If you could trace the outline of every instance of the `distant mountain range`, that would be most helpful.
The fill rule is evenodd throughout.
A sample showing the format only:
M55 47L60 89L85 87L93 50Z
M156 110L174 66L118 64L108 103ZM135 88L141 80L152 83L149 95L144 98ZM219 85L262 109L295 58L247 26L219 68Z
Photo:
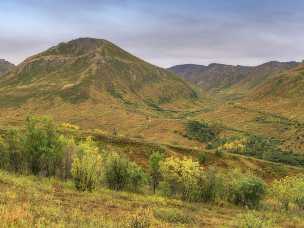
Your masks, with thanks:
M0 59L0 76L4 75L6 73L15 67L15 65L3 59Z
M255 87L264 82L275 74L297 67L301 63L295 62L282 62L273 61L257 66L238 66L219 64L214 63L207 66L201 65L196 65L190 64L180 65L174 66L168 69L178 75L182 78L198 85L201 87L210 91L215 91L224 90L233 87L240 87L248 89L251 89Z

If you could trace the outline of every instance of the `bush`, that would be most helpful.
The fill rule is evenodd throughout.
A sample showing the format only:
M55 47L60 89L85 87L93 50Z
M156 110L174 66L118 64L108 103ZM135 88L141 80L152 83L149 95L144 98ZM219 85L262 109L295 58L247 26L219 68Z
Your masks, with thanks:
M200 152L198 155L198 160L201 165L205 164L207 161L207 156L205 152Z
M106 184L110 189L118 191L126 188L128 184L129 178L129 169L128 171L129 162L128 160L115 153L108 155L108 157L106 158L104 174L104 180Z
M181 159L173 157L170 157L161 162L160 168L164 183L162 186L166 186L166 192L170 194L170 195L174 195L180 193L183 200L191 201L196 198L196 192L198 177L200 173L200 167L198 162L195 162L191 159L185 158Z
M138 191L141 186L146 182L146 176L144 172L141 167L140 167L135 163L130 161L126 158L115 153L108 155L106 159L104 173L104 182L110 189L118 191L123 190L129 189L133 191Z
M228 200L233 203L237 205L244 206L251 208L257 207L264 196L266 192L266 187L264 182L260 179L252 175L244 175L240 173L236 172L233 172L233 176L229 178L229 186Z
M24 137L24 151L26 155L26 158L29 169L34 175L54 176L58 167L60 167L63 154L63 138L58 132L56 127L51 119L45 117L39 118L32 117L28 117L26 123L26 129Z
M156 189L158 186L161 179L160 164L160 163L164 158L163 154L159 152L153 152L149 159L149 173L151 185L154 193L155 193Z
M79 145L79 150L76 155L72 165L72 174L76 188L81 191L91 191L96 188L101 179L102 171L102 158L99 153L98 149L91 139L87 139L87 140Z
M4 138L5 139L1 139L0 145L1 159L1 168L18 173L23 173L27 171L26 155L24 152L24 144L21 132L16 129L12 129L7 132L7 133Z
M218 196L222 193L223 187L223 182L221 178L217 175L213 169L209 169L208 171L204 172L202 172L199 178L197 186L197 201L208 202L214 202Z
M265 217L259 216L254 212L249 212L240 216L239 217L235 223L236 227L243 228L270 228L275 227L274 224L273 220L264 218Z
M205 122L191 121L190 121L186 124L186 128L187 136L188 138L197 140L204 143L209 142L217 138L217 137L219 133L219 129L215 127L211 126L209 126L209 124Z
M5 141L0 135L0 168L3 169L8 169L9 158L8 157L7 146Z
M275 180L272 184L270 190L271 196L280 204L283 209L287 210L289 209L289 205L292 203L296 204L300 209L304 209L304 176L288 176L279 180Z
M144 172L142 168L135 163L130 161L128 169L129 177L129 186L130 190L137 192L146 182L147 180L146 174Z
M64 148L63 151L63 155L59 171L60 172L56 175L62 179L66 180L72 178L72 172L71 174L72 166L74 158L79 150L79 148L76 144L73 138L69 138L71 139L63 139Z

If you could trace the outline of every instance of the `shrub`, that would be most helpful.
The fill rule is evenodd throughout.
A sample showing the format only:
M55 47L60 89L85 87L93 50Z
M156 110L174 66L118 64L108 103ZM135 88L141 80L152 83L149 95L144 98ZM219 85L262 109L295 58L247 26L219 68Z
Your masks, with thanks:
M8 131L8 132L5 136L1 141L1 167L10 171L15 171L13 172L21 173L25 172L27 168L26 157L23 146L24 144L21 132L16 129L12 129Z
M79 149L79 148L76 144L73 138L68 139L64 138L63 139L64 148L63 151L63 155L59 171L60 172L56 175L62 179L66 180L70 178L72 178L72 172L71 174L73 160L77 153Z
M156 189L158 186L161 179L160 164L160 163L164 158L163 154L159 152L153 152L149 159L149 174L152 187L154 194L156 190Z
M219 130L216 128L211 126L210 127L208 123L204 122L193 121L189 121L186 125L187 137L191 138L189 139L194 139L204 143L214 140L218 135L219 134Z
M201 165L205 164L207 161L207 156L205 152L200 152L198 155L198 160Z
M304 176L302 175L303 176L298 176L294 178L295 182L294 183L294 198L293 200L296 205L301 209L304 210Z
M129 162L127 159L115 153L108 155L105 162L104 176L104 180L106 184L110 189L115 190L117 191L122 190L127 187L129 179L129 169L128 171Z
M147 178L145 173L144 172L142 168L135 163L134 162L130 162L128 168L128 174L129 178L128 183L129 181L129 186L130 190L135 191L135 192L139 190L146 182Z
M191 159L185 158L181 159L173 157L170 157L161 162L160 167L161 172L165 183L167 183L162 185L167 187L167 192L172 195L180 193L183 200L192 201L196 196L196 191L198 176L200 172L200 168L198 162L195 162Z
M198 181L197 188L198 193L197 194L197 201L208 202L214 202L218 196L219 196L222 191L223 187L223 183L222 179L218 176L214 170L215 169L209 169L209 170L205 172L201 172L201 174Z
M0 168L3 169L7 169L9 161L7 149L7 146L5 141L0 135Z
M123 190L129 189L133 191L138 191L146 182L147 178L142 168L135 163L134 162L130 162L127 158L120 155L116 153L112 153L107 156L105 160L104 177L104 181L108 188L118 191Z
M275 180L272 184L270 190L271 196L280 204L283 209L288 210L289 208L290 203L293 203L297 205L300 209L304 209L304 176L288 176L279 180Z
M98 149L90 138L83 142L79 146L79 150L76 155L73 162L72 167L72 174L76 188L81 191L92 191L97 185L100 181L101 176L102 172L102 158L99 153Z
M62 138L58 132L56 127L51 119L44 117L38 118L32 117L28 117L26 123L26 129L24 137L24 151L26 155L26 158L30 171L35 175L39 174L47 176L54 176L56 172L56 169L60 166L63 155L63 145Z
M236 227L243 228L270 228L274 227L274 223L272 219L268 219L261 216L259 216L253 211L254 212L249 212L240 216L239 217L235 223Z
M229 187L228 200L233 203L237 205L244 206L251 208L257 207L264 196L266 192L266 187L264 182L260 179L252 175L246 175L239 173L235 171L232 177L230 177L228 187Z

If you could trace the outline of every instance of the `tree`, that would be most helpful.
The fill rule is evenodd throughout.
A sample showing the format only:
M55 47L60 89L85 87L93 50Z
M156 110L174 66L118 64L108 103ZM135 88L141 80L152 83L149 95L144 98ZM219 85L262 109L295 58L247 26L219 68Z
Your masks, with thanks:
M154 195L161 179L160 164L160 163L164 158L163 154L159 152L155 152L153 153L152 153L149 159L149 173L152 187L153 191Z

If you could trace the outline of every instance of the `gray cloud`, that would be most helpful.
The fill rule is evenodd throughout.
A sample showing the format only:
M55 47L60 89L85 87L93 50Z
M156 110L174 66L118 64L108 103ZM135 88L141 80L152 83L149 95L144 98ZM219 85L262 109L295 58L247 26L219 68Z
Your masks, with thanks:
M213 62L219 62L231 64L239 64L254 65L270 60L301 60L304 55L304 44L302 40L304 36L304 14L303 16L304 2L296 0L287 2L282 0L248 1L231 1L217 0L212 2L208 1L159 1L109 0L93 1L69 0L65 1L31 0L26 2L14 0L2 7L0 2L0 17L1 21L6 16L7 24L0 24L0 30L6 34L0 37L0 58L6 58L17 63L36 52L41 51L59 42L85 36L104 38L113 42L140 57L155 64L167 67L175 64L190 63L207 64ZM17 14L23 12L21 16Z

